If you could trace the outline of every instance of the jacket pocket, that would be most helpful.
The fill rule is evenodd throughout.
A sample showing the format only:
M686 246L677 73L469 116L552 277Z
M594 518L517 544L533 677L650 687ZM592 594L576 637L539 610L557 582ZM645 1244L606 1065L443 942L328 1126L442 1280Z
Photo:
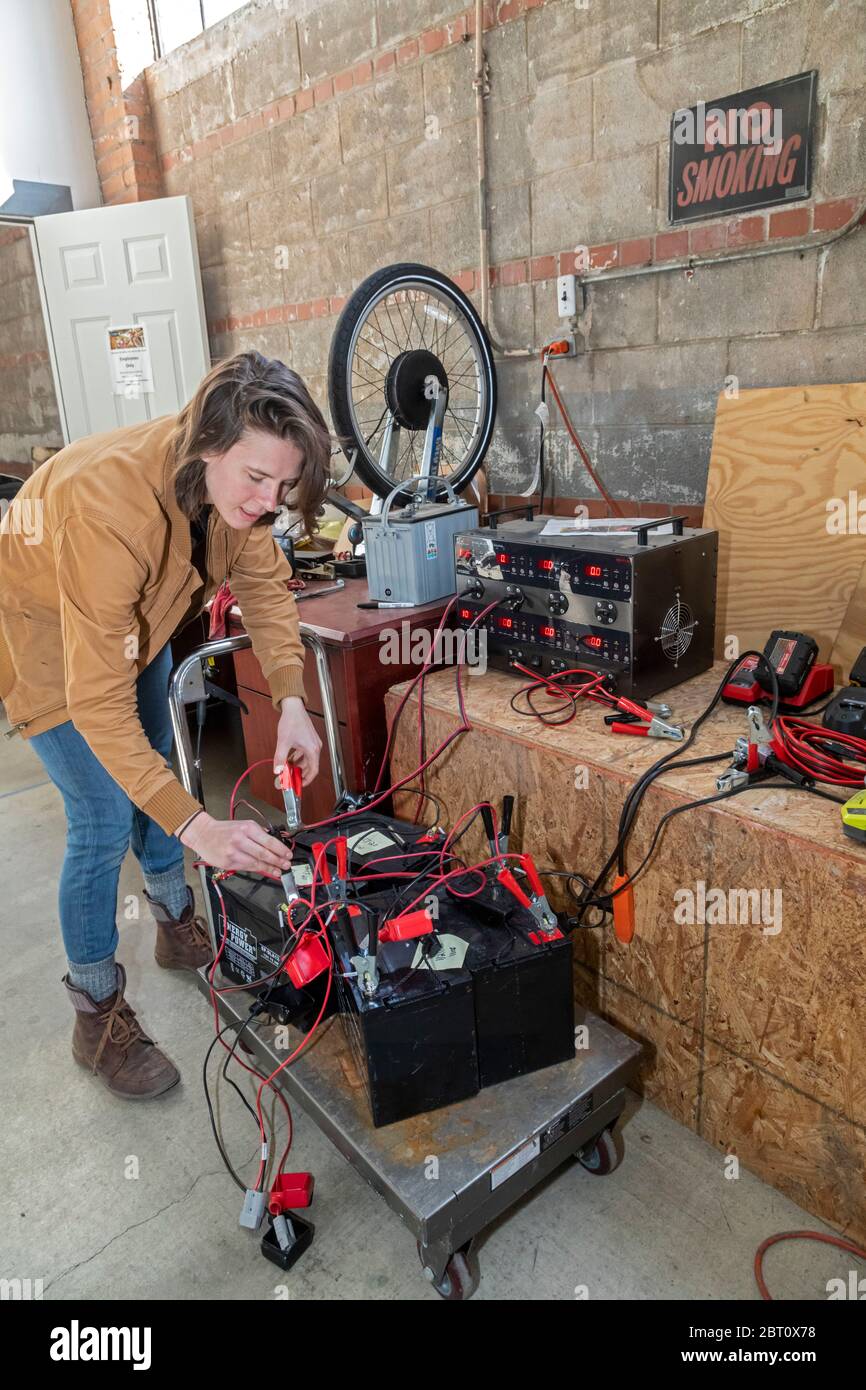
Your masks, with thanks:
M43 623L17 613L6 613L2 616L3 637L7 651L7 660L4 664L3 680L9 689L0 691L11 723L26 722L65 705L65 665L62 635L59 624Z

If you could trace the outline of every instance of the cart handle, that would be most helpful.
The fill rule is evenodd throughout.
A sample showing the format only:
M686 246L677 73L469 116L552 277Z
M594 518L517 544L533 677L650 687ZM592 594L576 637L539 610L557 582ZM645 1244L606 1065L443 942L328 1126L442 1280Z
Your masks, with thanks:
M200 761L195 759L187 720L183 712L185 703L194 703L196 697L183 697L188 675L194 666L210 658L251 647L251 639L248 633L210 641L193 650L172 671L169 682L168 700L180 778L186 790L204 805ZM322 707L336 801L340 803L347 791L332 687L326 649L317 632L301 622L300 634L303 644L314 652L322 701Z

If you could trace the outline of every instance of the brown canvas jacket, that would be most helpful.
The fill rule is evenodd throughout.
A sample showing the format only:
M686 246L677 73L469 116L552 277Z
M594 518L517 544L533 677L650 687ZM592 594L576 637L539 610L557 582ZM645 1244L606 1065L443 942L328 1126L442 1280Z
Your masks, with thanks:
M191 561L190 523L179 507L170 475L169 438L177 417L169 416L75 441L38 468L26 482L0 522L0 693L11 725L26 739L70 719L101 763L136 805L171 834L199 807L148 740L138 718L135 683L138 675L166 644L195 601L203 606L228 577L276 706L287 695L303 696L303 653L295 601L284 585L292 570L266 524L242 530L229 527L212 507L207 536L205 587Z

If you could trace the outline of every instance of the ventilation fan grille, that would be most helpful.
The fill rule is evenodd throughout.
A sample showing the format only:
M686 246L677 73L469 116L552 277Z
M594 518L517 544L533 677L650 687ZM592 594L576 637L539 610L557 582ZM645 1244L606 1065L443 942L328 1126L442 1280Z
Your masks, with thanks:
M677 596L676 601L670 607L662 620L659 639L664 655L675 663L684 655L691 643L697 623L689 607Z

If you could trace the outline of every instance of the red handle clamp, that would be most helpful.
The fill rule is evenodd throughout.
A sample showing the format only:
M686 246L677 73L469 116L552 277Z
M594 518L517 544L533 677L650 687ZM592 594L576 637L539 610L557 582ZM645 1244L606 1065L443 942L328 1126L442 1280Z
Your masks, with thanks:
M497 875L497 879L517 900L524 908L531 908L531 900L518 883L510 869L506 867L501 870Z
M314 860L314 871L324 884L328 885L332 882L330 871L327 860L325 844L322 842L315 842L312 847Z

